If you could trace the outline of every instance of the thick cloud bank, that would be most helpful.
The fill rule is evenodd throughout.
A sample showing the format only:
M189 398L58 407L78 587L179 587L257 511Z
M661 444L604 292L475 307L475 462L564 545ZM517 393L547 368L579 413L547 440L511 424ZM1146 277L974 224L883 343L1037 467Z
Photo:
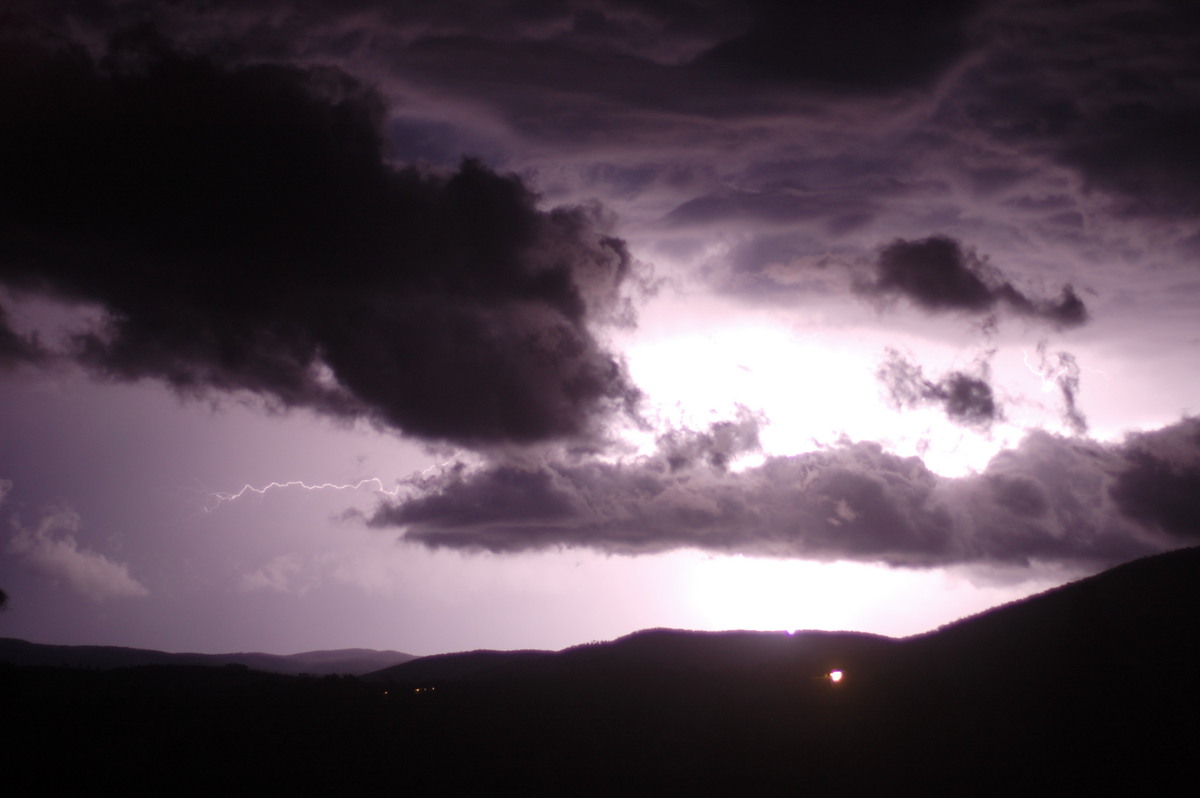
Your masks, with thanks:
M614 553L636 553L681 548L810 559L875 561L908 567L958 563L1019 564L1037 561L1106 565L1200 540L1195 486L1200 480L1200 421L1188 419L1161 431L1133 436L1120 445L1104 445L1034 431L1018 447L998 454L982 473L959 478L939 477L917 458L893 456L874 443L853 442L793 456L769 457L760 465L739 471L704 466L702 457L688 460L694 467L679 467L666 452L627 463L548 463L531 467L496 465L475 471L453 470L424 483L415 498L381 506L369 520L374 526L403 528L403 539L429 546L507 552L558 546L583 546Z
M618 360L599 345L587 325L627 314L617 294L631 267L630 255L599 207L564 207L544 212L523 182L467 160L451 175L390 166L382 133L383 109L379 97L337 69L264 65L228 67L171 49L153 30L142 28L116 34L99 60L74 47L10 42L0 66L0 283L100 307L106 315L103 329L78 336L72 354L104 376L124 380L155 377L186 393L245 389L284 407L307 407L339 417L365 417L413 435L468 443L541 440L587 435L598 418L638 397ZM0 363L29 358L34 351L8 330L0 316Z

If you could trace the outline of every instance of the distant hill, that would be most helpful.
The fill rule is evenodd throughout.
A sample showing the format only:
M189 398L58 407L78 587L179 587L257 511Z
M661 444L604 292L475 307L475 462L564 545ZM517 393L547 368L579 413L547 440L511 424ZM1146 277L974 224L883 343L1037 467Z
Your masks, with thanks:
M0 662L23 666L52 666L91 669L107 669L154 665L191 665L214 666L237 665L272 673L296 674L307 673L315 675L336 674L358 675L414 659L413 655L392 651L379 651L367 649L349 649L307 652L289 655L276 655L261 653L235 653L223 654L175 653L111 646L70 646L37 644L11 638L0 638Z
M1195 791L1200 716L1200 549L1153 556L903 641L847 632L764 633L651 630L562 651L470 652L419 658L358 677L304 679L243 669L151 666L102 670L0 666L0 703L13 734L9 774L26 767L54 794L119 786L123 794L197 793L393 795L950 795L1189 795ZM71 751L71 768L57 766L64 751Z
M739 631L705 632L665 629L640 631L607 643L587 644L558 652L536 651L479 651L423 657L362 676L365 680L408 684L480 682L524 677L555 678L598 674L623 674L653 670L733 674L777 667L802 670L817 678L839 664L891 648L897 641L876 635L842 632L803 632L796 634Z

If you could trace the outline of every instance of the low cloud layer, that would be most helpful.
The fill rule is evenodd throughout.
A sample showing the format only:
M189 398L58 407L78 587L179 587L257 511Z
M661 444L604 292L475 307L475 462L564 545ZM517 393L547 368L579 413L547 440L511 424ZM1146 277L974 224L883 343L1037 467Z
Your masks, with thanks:
M564 546L627 554L689 548L720 552L827 560L853 560L919 567L960 563L1023 564L1035 561L1101 566L1200 541L1192 491L1200 470L1200 422L1190 418L1158 432L1132 436L1120 445L1103 445L1034 431L1020 445L997 455L981 473L951 479L930 472L918 458L895 456L870 442L849 442L804 454L768 458L760 465L733 472L701 465L675 469L664 452L627 463L547 463L536 466L493 465L476 471L452 470L425 483L417 497L382 505L368 520L372 526L402 528L402 539L433 547L509 552Z
M596 341L589 324L630 320L620 292L634 265L624 242L610 233L611 221L598 205L541 210L524 182L469 160L448 174L391 165L383 135L384 106L378 95L334 67L228 66L177 50L144 26L115 33L100 59L75 46L19 42L0 58L0 150L19 154L0 163L0 284L102 308L104 328L77 336L72 354L105 378L162 380L185 394L247 390L280 407L302 407L341 417L363 417L415 436L472 444L582 437L594 432L599 418L634 405L638 395L619 360ZM32 353L0 320L0 360L29 359Z

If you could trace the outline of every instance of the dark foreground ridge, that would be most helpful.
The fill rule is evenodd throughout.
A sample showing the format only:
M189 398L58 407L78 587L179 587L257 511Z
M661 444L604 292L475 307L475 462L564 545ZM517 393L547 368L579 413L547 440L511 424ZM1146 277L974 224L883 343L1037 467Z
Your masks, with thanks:
M1200 549L1188 549L1138 561L911 639L895 640L862 634L644 631L614 641L553 652L475 652L421 658L361 677L294 677L237 667L147 666L106 670L0 665L12 778L36 777L37 793L206 794L885 795L1187 794L1195 782L1194 754L1200 741ZM845 675L837 684L827 676L835 668Z

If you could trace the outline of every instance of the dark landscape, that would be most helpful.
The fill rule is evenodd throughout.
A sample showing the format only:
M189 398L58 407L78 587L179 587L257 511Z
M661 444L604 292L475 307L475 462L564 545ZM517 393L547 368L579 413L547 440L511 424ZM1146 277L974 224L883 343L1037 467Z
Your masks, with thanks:
M226 656L202 664L142 664L114 668L113 648L45 647L4 640L0 667L10 781L36 785L22 794L523 794L886 795L1189 794L1194 783L1194 754L1200 741L1197 619L1200 615L1200 549L1186 549L1141 560L916 637L899 640L845 632L693 632L654 629L562 651L472 652L418 658L360 676L270 673ZM38 650L72 665L31 664ZM838 684L828 678L835 668L845 674Z

